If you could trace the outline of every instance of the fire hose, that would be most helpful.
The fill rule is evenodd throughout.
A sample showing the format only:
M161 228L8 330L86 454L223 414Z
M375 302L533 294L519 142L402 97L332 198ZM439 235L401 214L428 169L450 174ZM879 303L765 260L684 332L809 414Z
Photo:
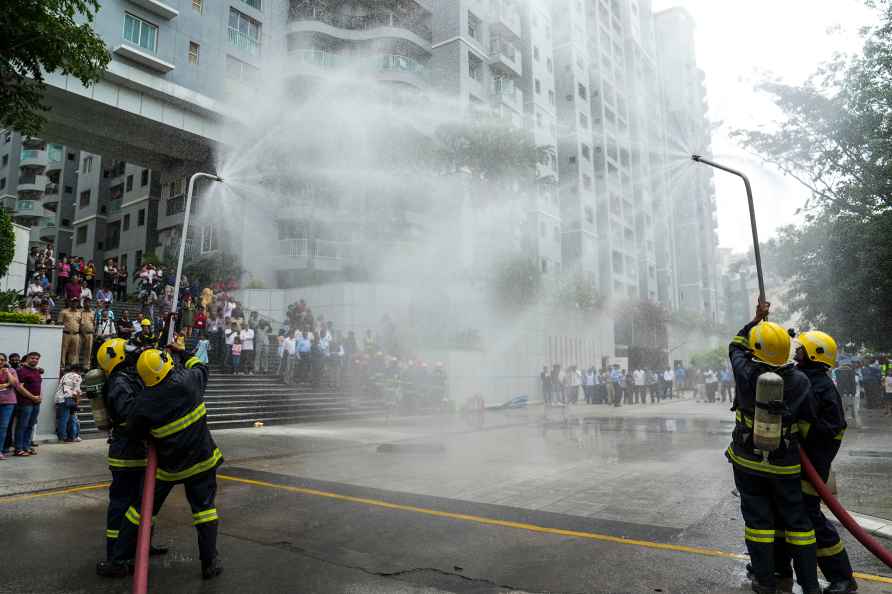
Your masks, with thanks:
M157 468L157 454L154 444L149 441L141 507L140 512L141 516L139 527L132 590L133 594L147 594L149 557L151 541L151 530L153 513L155 482L155 476Z
M886 549L872 536L864 530L832 494L815 469L805 452L800 448L800 461L806 478L812 485L822 500L848 531L866 548L876 557L892 569L892 553Z

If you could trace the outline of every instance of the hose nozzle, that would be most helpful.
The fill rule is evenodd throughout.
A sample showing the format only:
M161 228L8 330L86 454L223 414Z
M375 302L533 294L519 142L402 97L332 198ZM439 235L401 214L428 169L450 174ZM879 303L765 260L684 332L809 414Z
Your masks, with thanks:
M702 156L697 154L693 154L691 157L693 161L698 162L700 162L702 158Z

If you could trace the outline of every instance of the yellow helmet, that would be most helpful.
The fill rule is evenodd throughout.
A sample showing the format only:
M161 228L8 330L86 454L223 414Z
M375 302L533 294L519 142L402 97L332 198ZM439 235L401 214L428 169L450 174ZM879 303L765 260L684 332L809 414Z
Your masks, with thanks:
M173 359L169 354L157 349L146 349L140 356L137 362L137 371L139 375L146 387L151 387L156 385L166 378L174 366Z
M146 318L141 321L141 326L151 326L152 322L148 319Z
M114 338L105 341L99 348L96 355L98 366L107 374L111 374L117 365L124 361L126 354L125 348L126 346L126 340L121 338Z
M829 335L820 331L809 331L801 333L798 337L798 341L805 351L809 359L812 361L824 364L831 368L836 366L837 352L838 349L835 340Z
M749 347L756 359L767 364L777 367L784 365L789 360L791 340L787 331L777 323L763 321L751 329L749 333Z

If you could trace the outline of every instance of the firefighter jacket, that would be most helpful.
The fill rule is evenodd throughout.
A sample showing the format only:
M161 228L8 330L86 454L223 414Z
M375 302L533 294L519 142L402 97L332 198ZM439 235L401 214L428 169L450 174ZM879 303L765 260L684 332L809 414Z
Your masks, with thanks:
M731 443L725 453L728 460L743 472L774 478L799 478L801 469L799 458L799 425L801 421L813 425L815 421L814 405L809 381L806 375L791 365L773 368L754 360L749 350L747 337L754 324L750 323L742 329L730 344L729 355L737 389L737 396L733 407L736 412L736 422ZM753 429L756 405L756 388L758 377L768 371L773 371L783 378L785 411L783 415L780 447L763 458L762 452L756 450L753 444Z
M823 480L827 481L831 465L840 447L847 426L843 406L839 392L824 367L816 365L808 365L799 368L810 379L816 415L815 421L811 424L800 422L801 445Z
M140 348L156 348L159 341L159 336L151 331L142 330L131 338L131 342L136 346Z
M111 470L142 470L146 465L146 446L144 440L131 437L127 429L127 420L139 395L143 389L143 385L131 361L124 361L114 370L105 385L105 400L112 426L108 442L108 464Z
M208 368L194 357L187 361L185 367L174 367L165 379L156 386L145 388L136 402L128 420L131 435L151 438L156 446L158 458L157 480L170 482L182 482L194 476L214 469L222 463L223 458L211 435L207 423L204 394L208 379Z

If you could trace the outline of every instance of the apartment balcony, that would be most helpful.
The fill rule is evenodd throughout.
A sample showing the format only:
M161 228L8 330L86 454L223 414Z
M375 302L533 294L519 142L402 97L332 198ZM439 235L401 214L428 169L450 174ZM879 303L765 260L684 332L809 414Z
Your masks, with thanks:
M110 200L106 210L107 214L111 215L115 214L120 213L123 200L124 199L120 198L116 200Z
M420 87L427 86L430 79L428 68L423 64L413 59L403 55L393 54L384 54L375 58L379 78L387 81L404 83Z
M339 65L338 56L332 52L316 49L299 49L288 52L288 61L294 74L324 76Z
M19 165L22 167L32 167L45 168L48 164L48 156L47 151L38 149L23 149L20 154L20 161Z
M43 216L43 210L39 200L23 199L17 199L15 204L14 217L21 217L38 218Z
M17 188L19 192L37 192L44 193L50 180L44 175L32 175L23 175L19 177L18 186Z
M520 51L511 43L500 37L493 37L491 41L491 46L489 60L491 66L509 75L523 77L523 69Z
M40 224L39 231L39 239L42 241L46 241L50 242L55 240L58 230L55 220L50 219L46 219Z
M279 255L292 258L307 258L309 255L309 240L306 238L292 238L288 239L279 239Z
M493 97L495 106L505 106L520 114L523 114L523 97L521 92L517 89L512 80L508 79L495 79L494 84Z
M337 260L344 260L349 258L350 252L351 244L347 242L320 240L314 240L314 254L316 259Z
M493 16L492 31L496 34L505 33L515 38L520 39L522 35L522 28L520 14L513 0L496 0L492 3L493 9Z
M43 197L43 206L47 209L54 212L56 211L60 197L60 188L59 184L50 182L46 187L46 191Z
M0 208L9 212L14 212L16 209L17 197L9 195L4 196L0 197Z
M352 41L366 41L383 38L401 39L412 43L426 51L430 50L432 32L426 17L419 13L415 15L399 15L389 12L374 12L360 16L336 14L324 8L311 7L290 10L288 33L308 33L321 34L340 39Z
M230 45L241 50L249 55L259 57L261 56L261 41L242 32L237 29L230 27L228 31Z

